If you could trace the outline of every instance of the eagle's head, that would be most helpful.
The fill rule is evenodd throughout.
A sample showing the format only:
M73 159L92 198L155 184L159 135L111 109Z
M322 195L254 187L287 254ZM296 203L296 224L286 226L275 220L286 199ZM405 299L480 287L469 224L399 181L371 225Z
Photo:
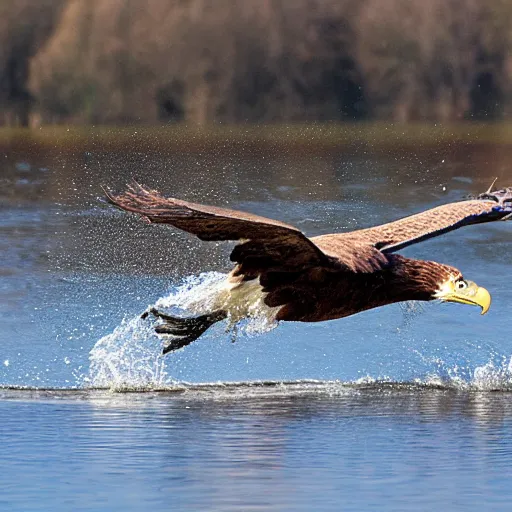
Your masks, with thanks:
M453 302L477 306L481 307L481 314L483 315L488 311L491 304L491 297L488 291L484 288L471 281L464 279L461 273L455 269L453 269L440 283L438 288L434 294L434 298L446 302Z
M460 271L456 268L433 261L417 260L394 255L393 260L398 277L397 282L397 287L406 290L407 297L413 297L405 300L437 300L479 306L483 315L488 311L491 303L490 293L484 288L471 281L465 279Z

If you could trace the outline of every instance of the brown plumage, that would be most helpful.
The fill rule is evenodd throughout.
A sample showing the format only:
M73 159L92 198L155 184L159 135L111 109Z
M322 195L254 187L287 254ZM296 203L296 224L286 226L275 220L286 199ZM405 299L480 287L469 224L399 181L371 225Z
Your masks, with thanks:
M232 291L243 289L244 283L260 282L264 303L273 310L276 320L313 322L340 318L365 310L401 301L438 299L481 306L484 313L490 305L490 297L486 290L464 280L459 270L436 262L415 260L396 254L402 248L467 225L506 219L512 217L512 187L493 192L489 191L469 200L448 204L383 225L351 232L325 235L309 238L293 226L252 214L164 197L156 191L135 184L118 196L107 192L108 201L124 210L141 215L150 222L169 224L198 236L202 240L230 240L238 242L230 255L235 266L228 279ZM164 352L183 346L183 332L187 332L187 343L189 338L195 339L213 323L230 315L229 306L202 315L202 330L196 337L190 330L190 320L171 317L152 311L156 315L175 325L182 323L180 328L170 327L167 333L181 338L181 342L170 342Z

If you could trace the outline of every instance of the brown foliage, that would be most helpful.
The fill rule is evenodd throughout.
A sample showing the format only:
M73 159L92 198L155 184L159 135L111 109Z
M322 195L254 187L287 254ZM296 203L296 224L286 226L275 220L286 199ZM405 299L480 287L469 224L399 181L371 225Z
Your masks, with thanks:
M143 11L139 2L131 0L73 0L68 6L58 29L48 44L32 62L32 88L40 99L44 117L51 116L96 122L174 120L184 119L199 123L211 121L264 121L306 119L340 119L344 108L357 115L364 110L345 95L345 88L352 87L351 96L360 100L357 72L349 54L349 42L353 38L345 15L355 0L328 2L305 0L284 1L238 0L194 0L176 1L148 0Z
M402 120L418 119L453 120L472 114L496 116L504 105L495 104L502 101L507 88L507 78L506 61L510 52L510 24L512 9L507 7L506 0L492 0L486 3L478 0L395 0L367 0L359 21L358 33L365 34L365 42L359 47L358 60L363 70L374 113L378 117Z
M27 87L29 71L29 60L38 50L43 41L50 35L61 10L67 0L5 0L0 3L0 123L28 125L28 116L34 100Z
M29 88L38 105L34 106L44 122L124 123L184 120L196 123L219 122L257 122L356 119L366 117L402 120L424 119L451 120L473 115L483 117L501 115L509 95L510 32L512 8L506 0L277 0L10 0L0 7L9 11L6 19L23 20L13 24L0 22L0 40L9 42L14 61L26 64L19 82L27 95ZM0 92L5 101L13 103L13 96ZM42 44L51 29L51 37ZM29 74L27 65L32 54Z

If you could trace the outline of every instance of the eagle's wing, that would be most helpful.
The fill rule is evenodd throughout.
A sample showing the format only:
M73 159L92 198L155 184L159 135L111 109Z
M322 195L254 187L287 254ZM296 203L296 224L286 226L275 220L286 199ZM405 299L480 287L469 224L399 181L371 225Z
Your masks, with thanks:
M276 271L292 272L315 266L333 266L333 260L328 256L299 230L294 227L280 222L244 212L197 204L172 198L166 198L156 191L146 189L139 185L133 185L123 194L115 195L105 191L109 202L126 211L139 214L150 222L169 224L195 235L204 241L220 241L231 240L241 242L233 249L231 260L240 264L236 272L249 278L258 276L261 272Z
M383 225L356 231L345 236L370 243L384 253L391 253L413 244L435 237L464 226L499 220L506 220L512 218L512 186L504 189L479 195L473 199L444 205Z

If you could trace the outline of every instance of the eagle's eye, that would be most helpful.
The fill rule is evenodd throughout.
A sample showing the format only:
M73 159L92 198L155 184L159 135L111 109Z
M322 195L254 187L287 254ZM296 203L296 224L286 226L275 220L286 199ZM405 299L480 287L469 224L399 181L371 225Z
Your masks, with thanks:
M456 287L459 291L460 290L467 288L468 285L466 281L464 280L460 280L456 282Z

